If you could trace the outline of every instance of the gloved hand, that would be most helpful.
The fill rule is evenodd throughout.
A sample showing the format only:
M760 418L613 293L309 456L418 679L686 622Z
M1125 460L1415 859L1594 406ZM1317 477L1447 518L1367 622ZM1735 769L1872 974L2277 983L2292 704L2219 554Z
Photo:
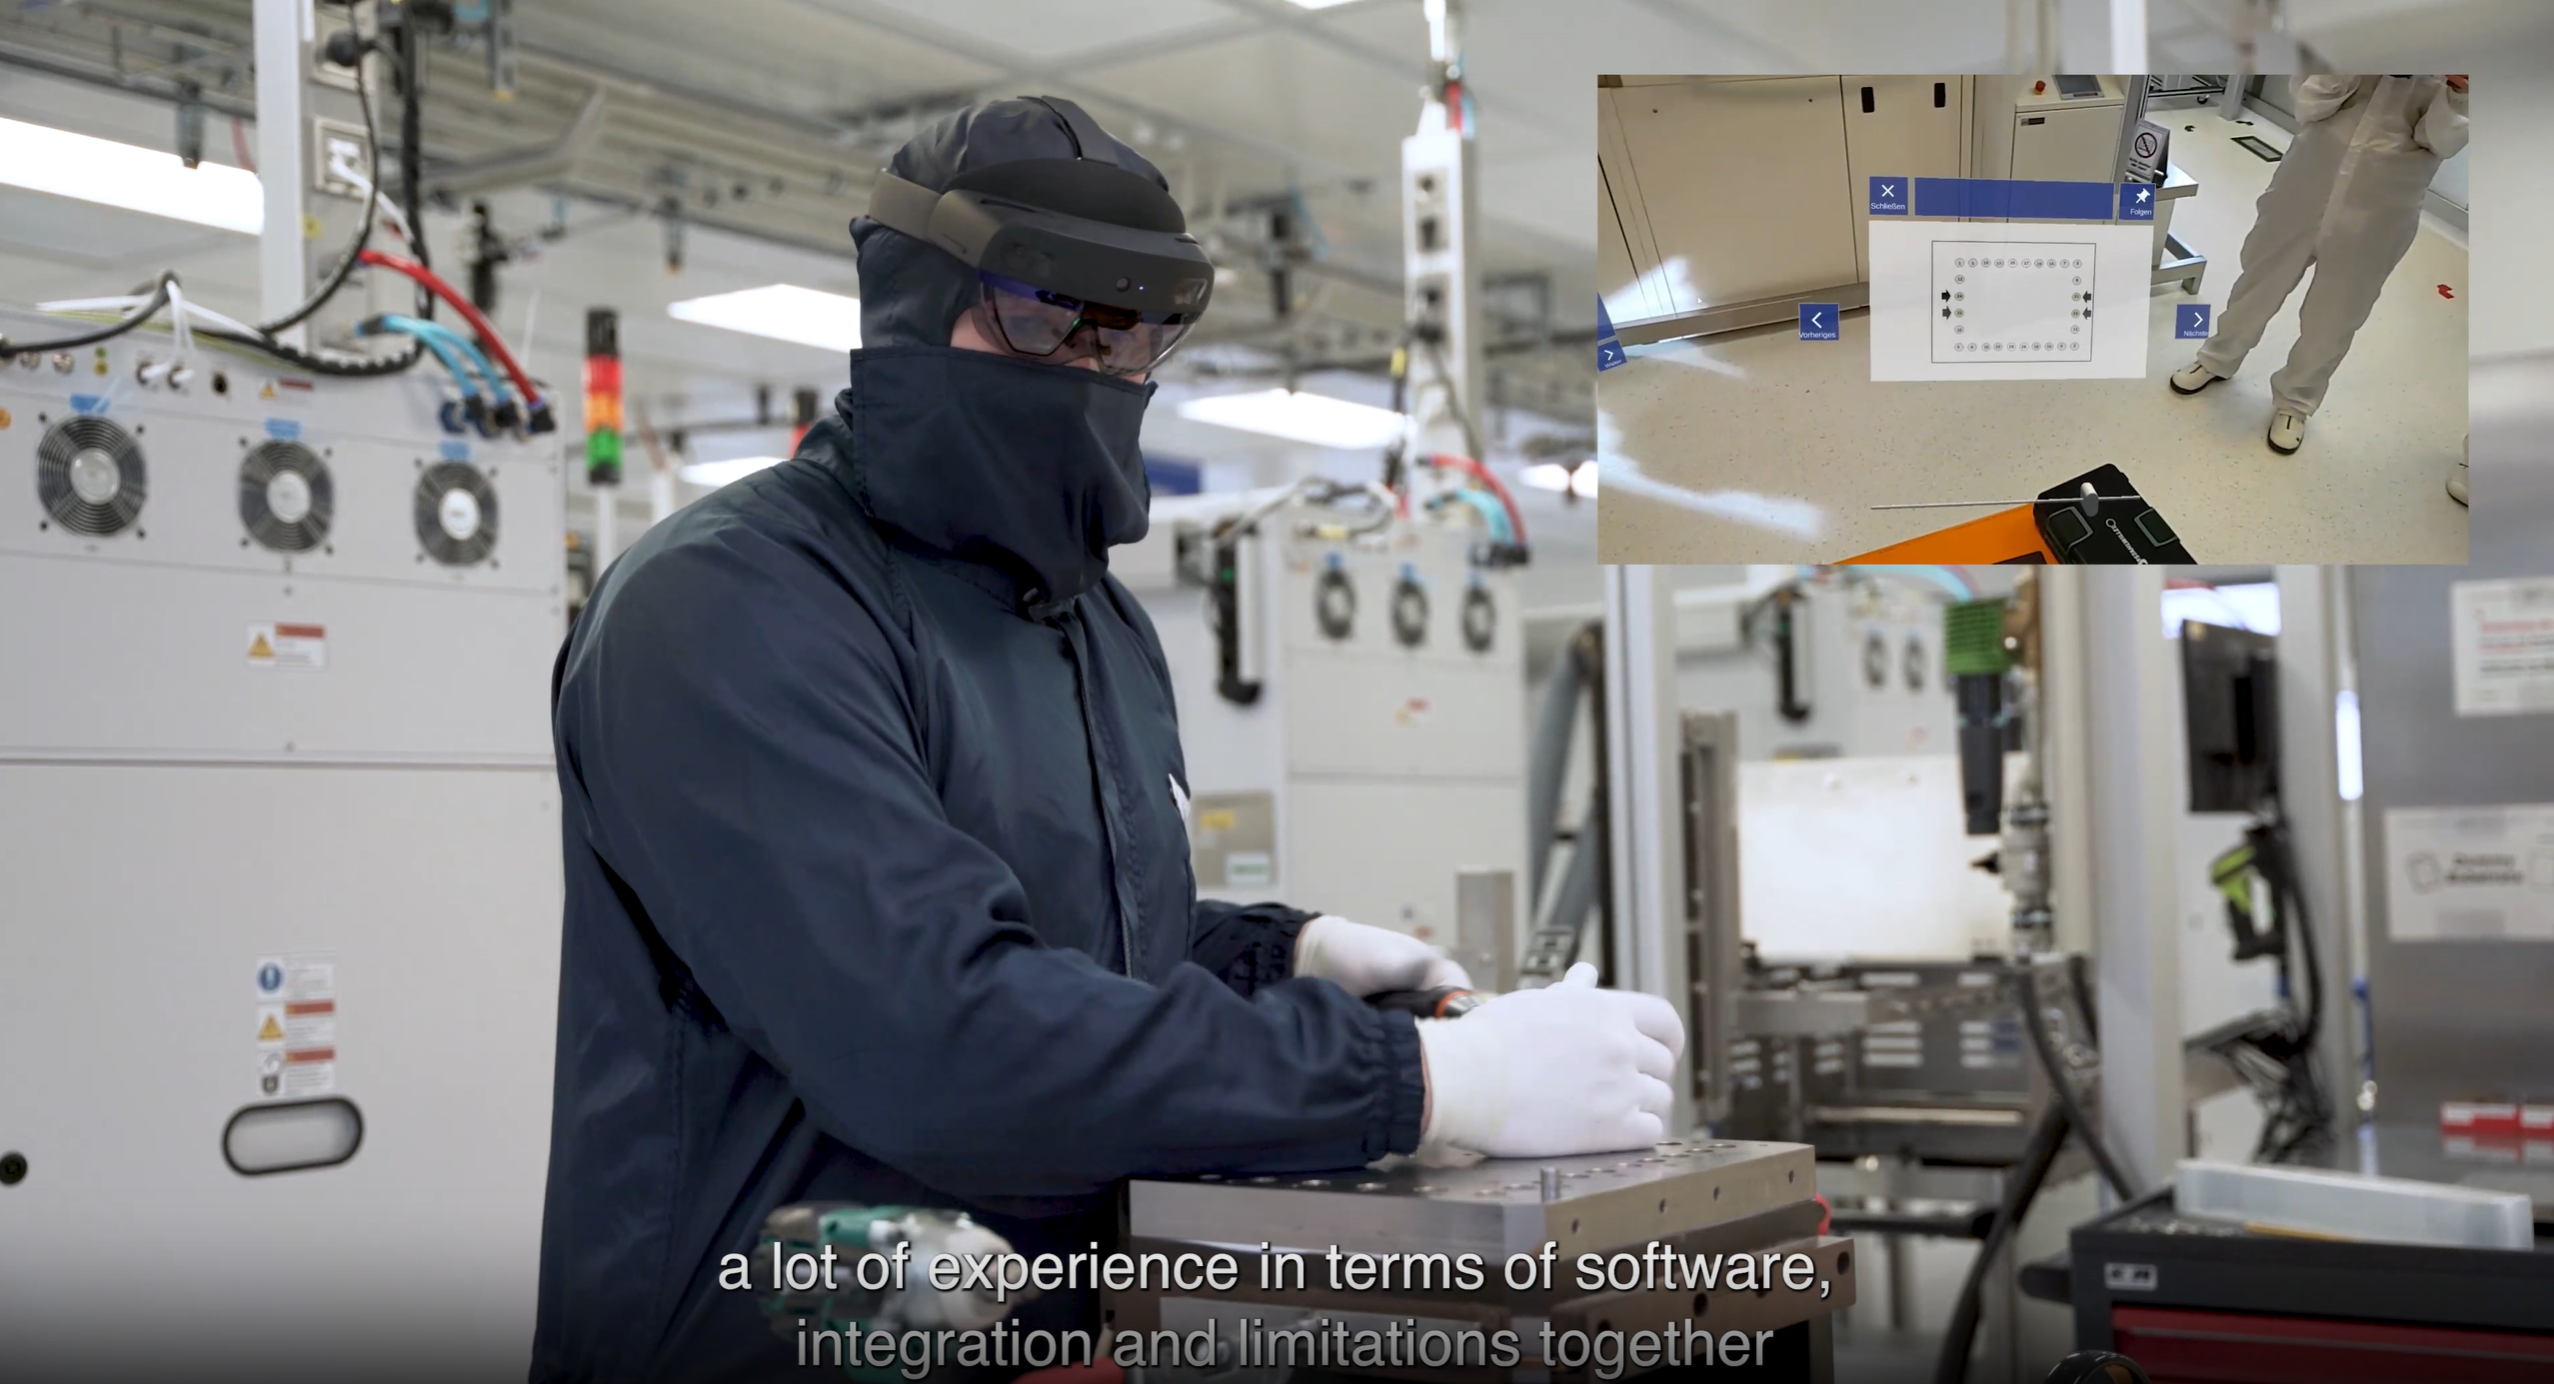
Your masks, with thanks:
M915 1250L902 1297L892 1311L902 1326L919 1329L981 1330L998 1322L1039 1293L1034 1287L1009 1290L1003 1303L981 1288L938 1289L931 1284L932 1267L941 1259L992 1258L1012 1253L1012 1247L1005 1238L962 1215L951 1218L943 1212L924 1212L901 1223Z
M1665 1138L1673 1099L1668 1082L1685 1041L1680 1017L1669 1002L1647 994L1597 989L1595 966L1580 962L1556 986L1498 996L1459 1019L1417 1021L1430 1101L1422 1138L1422 1149L1455 1147L1497 1157L1538 1157L1607 1152L1646 1147Z
M1308 921L1298 934L1293 975L1326 978L1359 998L1392 990L1425 990L1448 986L1469 989L1473 983L1463 968L1434 946L1401 933L1326 915Z

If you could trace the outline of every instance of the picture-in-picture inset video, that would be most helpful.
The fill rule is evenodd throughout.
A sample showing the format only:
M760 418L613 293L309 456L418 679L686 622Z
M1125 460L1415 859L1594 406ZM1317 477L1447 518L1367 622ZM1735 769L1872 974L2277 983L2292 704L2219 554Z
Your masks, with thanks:
M2463 562L2468 84L2464 75L2134 76L1603 76L1598 84L1600 291L1608 335L1598 377L1601 558L1621 562Z

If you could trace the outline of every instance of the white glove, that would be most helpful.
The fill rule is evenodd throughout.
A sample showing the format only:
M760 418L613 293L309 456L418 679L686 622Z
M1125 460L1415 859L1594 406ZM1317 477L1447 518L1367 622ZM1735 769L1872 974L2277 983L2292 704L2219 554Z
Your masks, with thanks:
M1465 970L1436 947L1401 933L1324 914L1305 924L1298 936L1293 975L1328 979L1358 998L1394 990L1424 990L1444 987L1471 988L1472 982Z
M940 1258L991 1258L1012 1253L1012 1247L1005 1238L961 1215L942 1234L931 1233L939 1227L916 1227L914 1217L900 1223L917 1241L904 1295L895 1312L903 1326L918 1329L944 1328L965 1331L985 1329L1007 1317L1022 1304L1039 1295L1033 1287L1011 1290L1004 1302L996 1302L993 1294L980 1288L935 1289L930 1272Z
M1430 1100L1421 1149L1461 1148L1496 1157L1539 1157L1608 1152L1647 1147L1665 1138L1673 1099L1668 1083L1684 1044L1683 1026L1673 1006L1654 995L1597 989L1595 966L1580 962L1556 986L1499 996L1460 1018L1417 1021Z

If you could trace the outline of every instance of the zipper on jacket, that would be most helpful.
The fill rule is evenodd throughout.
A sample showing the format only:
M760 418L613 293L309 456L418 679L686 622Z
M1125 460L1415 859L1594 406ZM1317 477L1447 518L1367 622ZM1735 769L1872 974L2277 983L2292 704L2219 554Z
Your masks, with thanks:
M1074 665L1076 693L1102 816L1103 840L1108 853L1109 878L1121 936L1124 974L1140 980L1144 978L1138 947L1140 930L1135 907L1135 893L1128 867L1128 850L1121 827L1123 808L1111 745L1104 731L1093 700L1089 659L1079 607L1056 619L1066 636L1068 656Z

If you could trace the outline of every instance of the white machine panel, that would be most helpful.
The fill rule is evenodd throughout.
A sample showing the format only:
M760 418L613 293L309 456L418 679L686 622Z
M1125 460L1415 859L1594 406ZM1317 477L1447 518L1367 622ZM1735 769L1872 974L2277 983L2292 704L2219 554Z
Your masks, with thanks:
M1277 899L1448 942L1453 939L1457 873L1472 868L1522 870L1524 848L1525 705L1522 627L1510 575L1471 564L1476 531L1460 525L1396 524L1380 534L1353 539L1303 536L1301 509L1262 520L1260 536L1239 545L1243 677L1260 685L1257 700L1241 705L1217 692L1217 645L1204 591L1194 585L1143 590L1175 681L1190 786L1199 811L1195 844L1201 894L1240 900Z
M317 379L198 343L195 378L184 391L139 382L139 363L170 356L168 338L141 332L61 357L28 356L0 367L0 584L0 646L29 675L0 679L0 756L398 760L531 764L549 761L545 679L564 627L562 485L554 441L447 436L436 422L434 378ZM0 313L0 329L21 340L61 334L61 320ZM59 513L65 481L86 506Z
M1932 360L1936 363L2087 361L2093 356L2095 246L2081 241L2011 242L1937 240L1932 243L1932 300L1940 305L1932 319Z
M212 571L173 572L135 564L0 556L0 645L24 673L0 681L0 756L388 760L549 765L548 678L561 633L557 596Z
M1994 839L1964 837L1958 760L1955 755L1741 763L1739 786L1743 934L1770 960L1861 958L1967 959L1978 949L1999 950L2009 943L2010 897L1995 878L1969 863L1995 849Z
M325 1358L347 1379L377 1377L388 1360L420 1378L521 1377L528 1351L545 1167L558 957L559 815L549 770L14 764L0 770L0 1143L26 1160L24 1179L0 1195L0 1335L16 1378L133 1377L135 1361L187 1362L168 1377L231 1378L253 1356L287 1379ZM307 951L334 955L336 1092L361 1112L361 1146L343 1165L247 1177L224 1161L224 1127L244 1107L261 1104L259 959Z
M1284 893L1289 903L1403 931L1446 948L1457 944L1454 873L1467 868L1513 869L1526 852L1521 791L1509 785L1430 782L1356 782L1308 778L1293 785L1281 831L1290 837L1297 879Z
M199 340L184 390L140 378L143 357L170 358L168 335L139 330L104 345L0 365L0 918L0 1148L23 1159L23 1176L0 1192L0 1353L29 1377L359 1378L394 1359L422 1378L521 1377L528 1360L554 1057L560 909L559 810L548 735L547 678L563 632L564 536L556 440L455 437L438 426L436 372L372 379L315 378ZM63 335L62 320L0 313L0 331L19 341Z
M2149 226L2042 222L2010 223L1875 219L1869 227L1871 272L1871 370L1874 381L2144 378L2149 331L2146 264L2152 238Z

